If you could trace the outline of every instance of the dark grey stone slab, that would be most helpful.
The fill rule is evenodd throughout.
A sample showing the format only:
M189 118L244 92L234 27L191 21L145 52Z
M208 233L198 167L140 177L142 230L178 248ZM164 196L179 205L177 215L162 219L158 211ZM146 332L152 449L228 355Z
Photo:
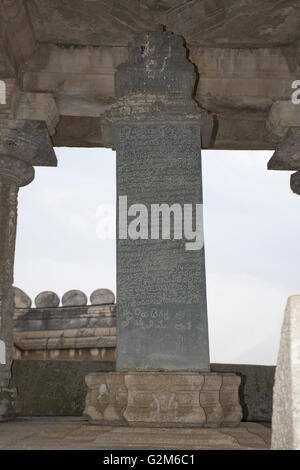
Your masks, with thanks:
M81 416L83 412L87 388L85 384L85 376L91 372L102 371L109 371L114 369L114 362L78 361L32 360L16 360L13 362L11 386L15 386L18 390L17 407L18 414L22 416Z
M117 241L117 369L209 370L204 249L196 251L186 251L185 240L134 240L129 239ZM180 204L182 208L186 204L202 204L201 155L200 127L196 124L176 123L140 123L133 125L123 125L117 128L117 196L127 196L128 206L135 204L144 204L151 214L151 204ZM127 217L129 222L135 217Z

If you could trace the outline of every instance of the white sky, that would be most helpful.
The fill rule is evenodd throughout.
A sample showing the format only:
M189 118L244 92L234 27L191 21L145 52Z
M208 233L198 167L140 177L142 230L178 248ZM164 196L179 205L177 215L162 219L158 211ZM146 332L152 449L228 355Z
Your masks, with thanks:
M266 168L271 152L203 151L204 212L208 303L211 362L232 363L276 364L281 324L287 297L299 293L300 267L300 224L299 220L300 198L289 190L289 172L269 172ZM61 296L69 289L82 289L88 296L96 288L105 287L115 291L115 241L99 240L100 215L98 207L102 204L115 204L115 153L107 149L87 149L57 148L56 152L58 159L58 168L37 168L34 182L20 191L15 273L15 284L33 298L43 290L53 290Z

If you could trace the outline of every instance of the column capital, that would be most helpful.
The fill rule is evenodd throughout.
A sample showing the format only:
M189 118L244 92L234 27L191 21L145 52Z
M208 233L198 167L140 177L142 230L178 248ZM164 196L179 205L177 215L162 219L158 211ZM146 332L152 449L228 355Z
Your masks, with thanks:
M0 155L0 182L4 181L8 183L13 183L20 187L25 186L32 182L34 178L34 168L27 163L23 161L7 155Z
M51 141L45 123L42 121L36 121L24 119L0 119L0 156L3 155L12 157L16 159L21 160L33 166L37 165L46 166L56 166L57 162Z

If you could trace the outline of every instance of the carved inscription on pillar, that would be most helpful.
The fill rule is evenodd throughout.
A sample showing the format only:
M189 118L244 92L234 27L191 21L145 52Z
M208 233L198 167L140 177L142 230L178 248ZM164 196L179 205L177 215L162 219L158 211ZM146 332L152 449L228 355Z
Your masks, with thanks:
M118 368L176 369L208 369L208 340L207 335L204 249L189 252L185 248L185 240L174 240L171 236L171 240L118 240L118 277L117 281L118 291L117 313L118 317L117 356ZM119 196L127 195L128 206L138 203L145 205L151 215L151 204L187 204L202 204L200 127L194 124L172 123L139 123L135 125L122 125L118 130L117 161L117 184ZM149 217L149 234L151 230Z

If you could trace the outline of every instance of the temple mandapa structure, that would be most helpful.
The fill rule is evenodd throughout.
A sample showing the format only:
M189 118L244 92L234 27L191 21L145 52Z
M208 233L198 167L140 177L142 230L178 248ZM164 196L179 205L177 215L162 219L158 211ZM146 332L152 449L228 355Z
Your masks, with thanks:
M87 374L84 416L98 424L122 426L191 427L238 427L243 418L244 404L241 398L242 376L234 370L213 370L210 363L207 315L204 242L193 248L187 230L182 234L178 225L162 228L162 237L158 224L140 221L143 233L136 226L124 232L124 203L132 216L142 213L153 213L153 205L164 204L188 224L203 239L201 149L274 150L268 170L291 171L291 191L300 195L300 74L300 54L299 37L300 5L298 1L190 0L102 0L0 0L0 405L0 421L13 420L17 413L18 391L13 384L12 361L36 360L116 362L114 370L95 370ZM19 188L32 183L36 166L57 166L54 146L114 148L117 156L117 293L99 289L92 294L89 304L85 293L74 289L62 295L62 303L55 292L45 291L36 296L34 309L26 294L13 286L14 259ZM299 300L297 296L289 300L285 319L275 384L273 448L299 448Z

